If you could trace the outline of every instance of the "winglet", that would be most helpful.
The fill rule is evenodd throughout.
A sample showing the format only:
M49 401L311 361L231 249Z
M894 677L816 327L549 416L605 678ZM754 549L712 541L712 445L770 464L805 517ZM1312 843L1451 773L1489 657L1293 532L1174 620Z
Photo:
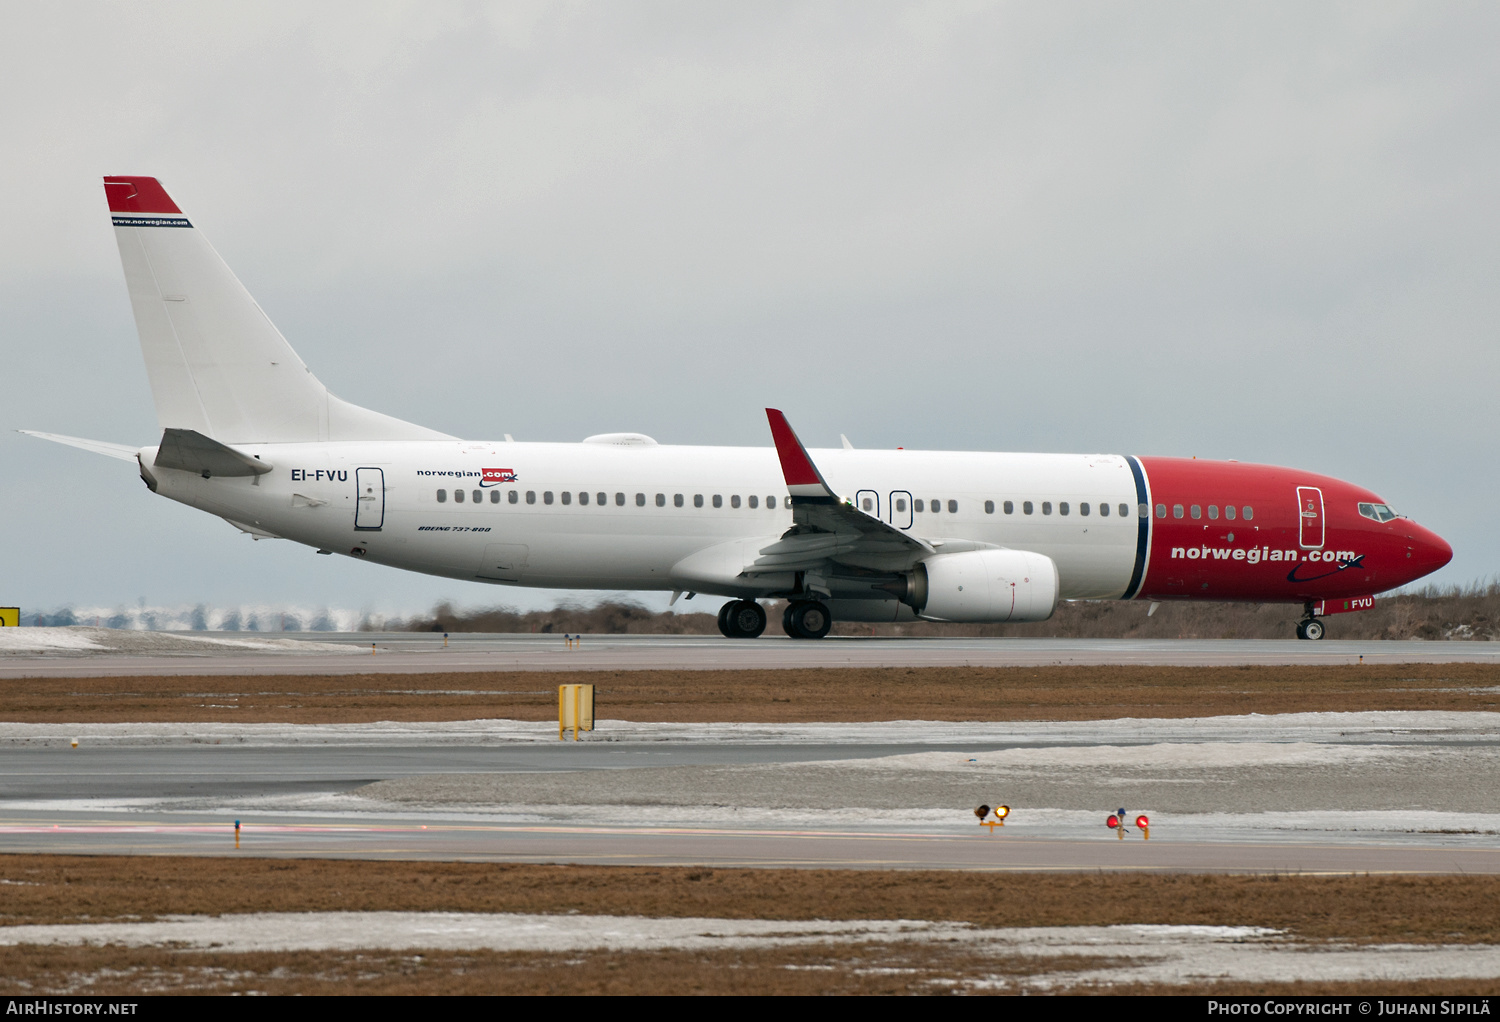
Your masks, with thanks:
M836 501L836 497L808 455L804 447L781 411L769 407L766 411L774 441L787 485L792 497L798 500L825 501Z

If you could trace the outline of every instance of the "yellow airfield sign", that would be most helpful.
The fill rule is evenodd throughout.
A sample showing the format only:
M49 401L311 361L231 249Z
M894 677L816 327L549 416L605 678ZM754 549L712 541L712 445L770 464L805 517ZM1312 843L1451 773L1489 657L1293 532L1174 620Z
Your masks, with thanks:
M11 627L19 627L20 610L16 607L0 607L0 626Z

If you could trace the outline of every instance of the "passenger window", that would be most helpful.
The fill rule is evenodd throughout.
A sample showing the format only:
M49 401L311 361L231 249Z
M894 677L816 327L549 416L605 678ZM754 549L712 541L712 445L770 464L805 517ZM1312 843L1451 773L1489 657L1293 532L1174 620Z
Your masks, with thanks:
M863 497L861 505L862 510L868 513L873 512L874 508L874 503L872 498L868 497Z
M1226 519L1232 521L1236 519L1236 510L1234 506L1229 505L1224 507L1224 512Z
M596 493L596 502L600 507L607 505L607 494L603 492ZM623 504L623 494L619 494L619 503Z
M768 496L766 499L766 505L768 509L775 509L777 505L777 498L774 496Z
M590 501L590 495L586 492L580 492L578 496L579 504L582 506L587 506ZM567 493L564 496L564 503L567 504Z
M513 504L517 504L519 500L519 492L511 489L508 493L508 503Z
M702 508L704 505L704 499L702 494L695 494L693 500L693 504L695 508Z
M1109 516L1110 512L1110 506L1106 503L1101 503L1099 506L1099 512L1100 516L1105 517ZM1087 503L1083 507L1087 508Z
M1250 506L1244 506L1242 509L1242 515L1243 519L1248 521L1253 519L1253 508Z
M1217 520L1219 516L1219 508L1215 505L1209 505L1207 509L1208 516L1210 520Z
M913 506L915 512L925 512L925 502L921 499L914 499Z
M1090 505L1086 502L1084 502L1079 504L1079 512L1081 516L1088 516L1090 513Z
M1157 518L1166 518L1166 506L1163 504L1157 504L1156 506L1155 513Z
M1052 511L1052 506L1051 502L1045 501L1041 503L1041 510L1043 515L1051 515Z
M934 499L929 502L929 506L931 513L940 513L942 509L941 500Z
M664 507L666 502L665 498L665 494L659 493L655 497L655 504L659 507Z
M1177 519L1183 518L1185 513L1184 506L1180 504L1173 504L1173 517Z
M1148 504L1138 504L1138 516L1143 519L1149 518L1150 513ZM1118 509L1121 517L1126 517L1128 514L1128 506L1125 504L1120 504ZM1164 505L1158 505L1157 517L1164 517L1165 509Z
M561 496L561 503L565 506L571 505L572 495L571 491L562 491Z
M732 495L730 499L730 507L736 509L741 506L741 499L739 495Z
M635 506L642 507L646 506L646 494L639 492L635 496Z
M905 498L897 498L896 503L896 511L904 513L907 509L907 502Z
M958 501L949 499L948 504L948 513L958 513Z
M617 492L615 496L615 502L616 506L624 506L626 502L626 495L622 492ZM643 496L641 502L644 503Z
M482 491L477 489L472 491L471 495L473 503L482 503L483 499L483 495Z
M552 491L543 491L543 503L546 505L551 505L554 501L554 495Z
M674 506L680 508L684 506L684 495L679 493L680 494L674 494L673 500Z
M993 514L995 510L995 505L993 500L986 500L984 504L985 514Z
M454 500L456 503L460 503L464 502L465 494L463 490L456 489L454 492Z
M712 498L712 506L716 508L722 508L723 504L723 499L721 495L715 494Z
M1024 515L1029 515L1033 514L1033 503L1030 501L1026 501L1022 503Z
M1195 504L1191 506L1190 510L1191 518L1198 521L1202 516L1201 506Z
M536 502L536 491L527 491L526 496L526 503L533 506Z
M490 490L490 502L498 504L501 499L500 491L496 490Z
M747 499L749 509L757 509L759 501L757 495L750 495Z
M436 498L438 503L445 503L447 500L447 493L446 489L438 489L436 492Z
M1059 502L1059 514L1065 516L1069 514L1070 510L1070 506L1068 502Z
M1010 515L1014 513L1014 503L1008 500L1003 502L1002 509L1005 514Z

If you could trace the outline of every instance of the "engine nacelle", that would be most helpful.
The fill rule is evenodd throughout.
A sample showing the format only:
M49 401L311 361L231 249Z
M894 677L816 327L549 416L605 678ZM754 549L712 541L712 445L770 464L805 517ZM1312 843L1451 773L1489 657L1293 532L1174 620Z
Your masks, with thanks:
M905 600L924 618L952 622L1041 622L1053 616L1061 589L1056 564L1048 557L1034 552L1006 549L987 549L934 556L918 564L911 576Z

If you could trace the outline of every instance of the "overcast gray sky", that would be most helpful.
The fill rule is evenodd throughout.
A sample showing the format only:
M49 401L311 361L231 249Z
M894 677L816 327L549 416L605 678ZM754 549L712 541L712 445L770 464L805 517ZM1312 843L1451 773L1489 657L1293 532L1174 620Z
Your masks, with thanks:
M1454 543L1455 560L1437 581L1488 579L1500 569L1495 426L1500 75L1500 6L1490 3L708 3L0 3L0 187L9 198L0 269L0 604L276 602L415 611L446 595L464 604L551 602L552 596L434 580L244 537L219 520L151 496L127 465L9 433L25 427L143 445L158 435L100 182L104 174L157 175L317 373L339 396L465 437L574 440L595 432L638 429L669 443L769 444L762 407L782 406L809 444L937 448L1193 455L1296 465L1365 484Z

